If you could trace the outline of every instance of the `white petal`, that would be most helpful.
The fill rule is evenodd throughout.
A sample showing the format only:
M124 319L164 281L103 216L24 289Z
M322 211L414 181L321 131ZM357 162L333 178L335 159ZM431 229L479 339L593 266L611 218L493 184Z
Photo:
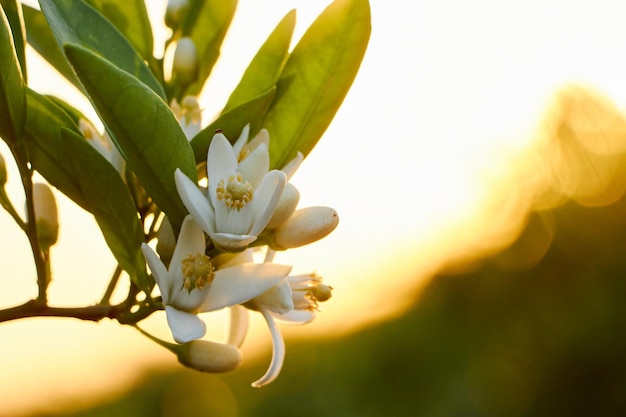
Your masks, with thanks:
M241 151L248 141L250 128L250 124L246 124L242 130L242 131L239 137L233 146L233 150L236 156L240 155Z
M256 297L251 301L260 309L266 309L274 313L283 314L288 312L294 309L294 303L290 286L286 280L278 285L271 288L267 291Z
M268 147L269 147L270 140L269 133L266 129L261 129L255 136L255 137L248 142L248 147L251 151L252 150L256 149L259 145L264 144Z
M170 264L170 271L174 268L180 268L181 261L190 254L204 254L206 246L205 245L205 238L202 230L190 215L188 215L184 219Z
M276 254L276 251L272 249L268 248L263 262L268 263L272 262Z
M153 275L161 293L163 303L167 304L170 297L172 286L171 279L166 268L160 259L150 246L145 243L142 243L142 250L147 263Z
M237 172L241 173L244 179L250 183L255 190L258 187L264 176L268 173L270 165L269 154L267 145L263 143L255 149L241 162L239 164L237 168Z
M291 178L298 168L302 162L304 158L302 153L298 152L296 156L282 168L282 171L285 172L286 176L287 176L287 180L291 179Z
M181 311L169 306L165 306L166 315L168 323L175 341L179 343L185 343L203 337L206 332L206 325L197 315Z
M205 196L195 183L188 178L179 168L175 172L175 181L177 190L185 206L201 228L207 233L214 232L215 224L213 209Z
M231 267L216 271L215 277L210 287L209 294L198 311L211 311L234 305L243 303L261 294L277 284L290 273L291 266L272 264L256 264L250 263Z
M233 174L236 170L238 162L235 154L231 145L225 136L221 132L214 135L210 144L207 157L207 171L209 183L210 200L215 203L217 201L216 188L219 181L223 179L227 180L229 176Z
M227 342L228 344L240 347L243 343L248 330L249 322L249 313L247 309L239 305L235 305L230 308L229 332Z
M229 233L210 233L211 240L215 243L217 247L222 249L226 251L235 252L241 249L246 247L257 239L257 236L251 235L236 235Z
M258 380L252 383L252 386L256 388L264 386L274 381L278 377L283 365L285 353L285 346L284 341L280 332L270 313L264 310L260 310L266 320L272 336L273 348L272 359L269 367L265 374Z
M316 316L316 310L311 310L295 309L283 314L273 314L274 318L281 322L292 324L305 324L311 322Z
M267 174L255 192L253 201L255 218L253 220L254 223L249 234L257 236L263 231L271 219L274 212L278 204L286 182L286 176L282 171L274 170Z

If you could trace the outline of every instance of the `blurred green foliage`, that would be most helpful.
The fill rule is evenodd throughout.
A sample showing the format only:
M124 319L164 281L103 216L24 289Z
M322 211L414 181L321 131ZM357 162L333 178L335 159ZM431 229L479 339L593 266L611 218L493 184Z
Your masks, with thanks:
M401 317L350 336L333 340L289 341L286 363L280 378L269 387L257 390L248 386L264 370L265 362L224 376L207 375L185 370L170 374L147 375L145 380L119 399L69 416L386 416L626 416L626 335L626 198L614 204L599 208L584 208L572 202L546 213L531 216L549 216L555 232L553 244L539 263L525 270L505 270L498 266L502 257L512 257L529 236L524 236L506 252L486 260L471 274L437 276L424 291L411 310Z

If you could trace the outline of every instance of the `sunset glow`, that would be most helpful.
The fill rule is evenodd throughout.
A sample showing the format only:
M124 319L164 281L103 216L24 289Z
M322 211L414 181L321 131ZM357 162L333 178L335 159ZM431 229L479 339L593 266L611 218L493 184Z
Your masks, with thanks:
M623 58L626 31L618 2L529 1L521 3L490 1L372 1L372 37L360 73L329 129L291 181L303 192L300 206L327 205L336 209L340 217L339 228L325 240L304 248L277 255L277 261L298 265L297 273L318 272L334 289L333 297L306 333L308 337L342 334L401 313L435 272L445 266L461 267L460 259L477 259L511 242L519 231L529 209L556 204L557 200L538 200L536 191L546 189L544 150L547 127L568 107L559 103L556 94L570 84L582 84L616 102L616 116L626 102L626 62ZM0 378L0 396L5 412L24 412L43 408L82 395L117 392L148 367L177 365L173 357L132 329L112 322L84 323L76 320L39 318L0 324L0 370L12 378ZM84 305L98 301L116 264L91 217L59 193L61 232L58 246L53 248L54 280L49 289L52 305ZM285 13L295 7L298 12L297 38L329 1L287 0L268 2L242 0L212 79L200 99L207 121L219 111L261 42ZM8 307L29 299L37 292L28 243L8 215L0 213L0 248L10 262L0 265L0 307ZM63 95L56 74L51 74L30 50L30 83L41 92ZM575 191L564 185L560 192L574 194L589 205L602 204L624 191L610 187L604 193L579 193L582 182L573 180ZM257 325L244 348L267 361L269 340ZM7 192L18 201L23 201L18 173L11 167ZM148 320L145 326L166 339L167 330L160 320ZM164 2L149 2L156 20L163 12ZM610 163L596 162L599 183ZM223 328L217 319L214 334L220 339ZM613 141L606 154L625 146ZM619 125L609 120L610 129L624 129ZM2 142L0 153L10 155ZM258 336L261 348L251 342Z

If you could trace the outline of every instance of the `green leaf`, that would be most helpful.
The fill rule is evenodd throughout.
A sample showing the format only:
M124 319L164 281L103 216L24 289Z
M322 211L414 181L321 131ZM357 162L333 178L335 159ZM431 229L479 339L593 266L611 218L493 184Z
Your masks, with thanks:
M224 38L234 15L237 4L237 0L197 0L192 3L188 14L182 27L182 34L191 38L194 42L197 50L199 61L199 68L197 81L188 87L184 95L197 95L201 90L206 80L210 74L220 54L220 49Z
M145 63L143 59L134 49L127 39L104 17L96 10L81 0L40 0L41 8L58 43L61 48L67 44L78 44L100 55L121 69L133 75L144 83L160 96L165 99L165 94L162 87Z
M89 211L90 207L85 199L73 170L68 165L66 150L61 137L61 129L73 130L76 134L80 134L75 123L66 112L55 104L48 98L37 93L27 88L27 115L24 138L24 143L27 149L30 162L33 168L43 176L51 184L57 188L84 209Z
M231 94L227 103L223 111L227 111L234 107L262 94L275 86L289 52L289 48L296 20L296 13L293 9L280 22L259 50L249 65L237 86Z
M310 152L329 125L353 82L365 52L371 29L369 4L367 0L336 0L327 7L308 29L294 49L287 61L277 84L277 93L263 125L270 133L270 158L273 169L282 167L300 151L306 156Z
M26 117L26 103L24 85L21 69L15 49L10 25L4 12L4 8L0 6L0 124L0 136L9 144L14 144L22 138L23 131Z
M27 79L25 48L25 40L26 36L21 4L16 0L0 0L0 4L4 9L6 15L11 28L16 51L25 83Z
M153 56L153 35L144 0L87 0L88 3L99 11L104 16L113 23L116 27L130 42L138 53L147 61L151 60Z
M82 112L63 100L55 96L47 95L45 96L63 110L67 113L75 124L78 125L80 119L82 118L88 120Z
M78 45L65 45L66 55L72 64L89 95L91 101L130 167L153 200L168 216L174 227L178 229L187 212L178 195L174 180L174 172L178 167L192 180L198 178L192 150L176 119L166 103L143 83L92 52Z
M133 200L128 189L116 169L81 136L70 130L61 128L62 145L66 152L66 164L76 180L81 192L89 206L89 210L94 216L111 251L121 267L142 290L149 291L150 281L145 266L145 262L141 249L141 244L145 241L141 223L138 217Z
M28 43L49 63L64 77L78 88L82 88L80 84L56 42L53 34L42 12L29 6L23 5L24 18Z
M239 136L244 126L249 123L251 126L251 132L256 133L260 128L260 123L267 111L274 97L276 89L273 88L268 91L253 99L221 114L218 118L194 137L190 143L194 153L196 163L206 162L208 148L216 130L221 130L228 139L235 140Z

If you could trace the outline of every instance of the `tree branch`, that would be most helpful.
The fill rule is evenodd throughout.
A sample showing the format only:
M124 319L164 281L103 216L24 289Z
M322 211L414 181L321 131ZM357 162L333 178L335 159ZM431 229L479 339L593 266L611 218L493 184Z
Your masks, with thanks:
M36 300L30 300L23 304L15 307L0 310L0 323L7 321L30 317L70 317L97 322L104 318L115 318L118 312L116 306L106 305L96 305L84 307L54 307L42 304Z

